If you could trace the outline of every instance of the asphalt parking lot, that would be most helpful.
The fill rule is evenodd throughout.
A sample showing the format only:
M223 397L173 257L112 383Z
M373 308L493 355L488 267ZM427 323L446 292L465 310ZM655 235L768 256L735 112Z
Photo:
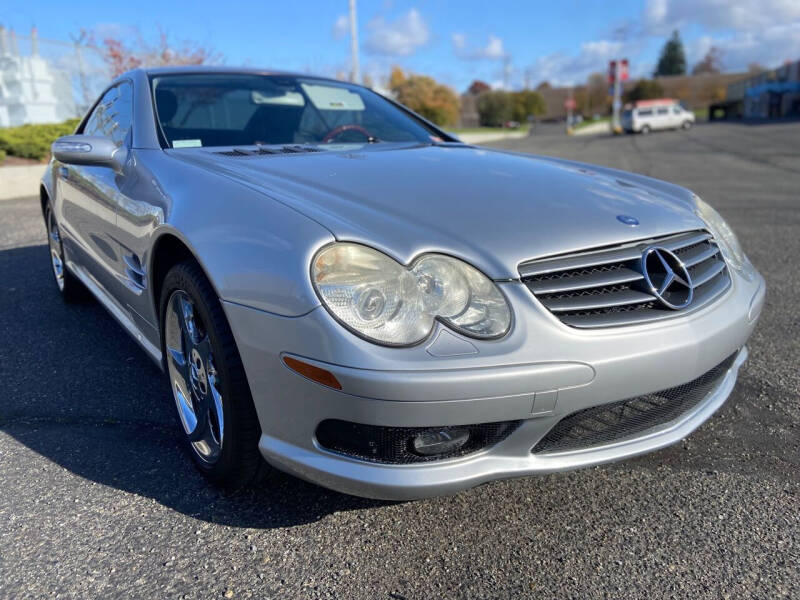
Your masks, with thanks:
M554 127L544 127L529 138L496 144L514 150L549 154L631 170L686 185L714 206L732 223L750 257L769 282L766 306L734 395L714 418L681 444L629 462L563 474L493 483L450 497L405 503L378 502L341 495L277 473L259 488L228 495L209 487L182 453L170 398L160 372L97 303L64 306L52 281L37 199L0 201L0 598L78 597L207 598L534 598L787 598L800 596L800 282L800 123L756 126L717 124L644 136L567 138Z

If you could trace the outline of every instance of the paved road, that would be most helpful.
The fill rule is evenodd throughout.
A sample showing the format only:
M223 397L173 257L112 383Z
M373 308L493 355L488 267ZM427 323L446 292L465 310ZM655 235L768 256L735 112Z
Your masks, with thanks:
M43 230L34 198L0 204L0 598L54 597L237 598L315 597L412 599L538 597L542 598L745 597L800 597L800 428L799 315L800 295L800 126L707 125L689 131L620 138L569 139L545 129L532 138L502 144L516 150L542 152L630 169L691 186L733 223L751 257L769 281L767 305L751 346L751 358L732 397L719 414L682 444L633 461L571 473L489 484L456 496L402 504L376 502L345 496L278 474L264 487L228 495L208 487L180 451L167 390L157 370L96 303L65 307L50 280Z

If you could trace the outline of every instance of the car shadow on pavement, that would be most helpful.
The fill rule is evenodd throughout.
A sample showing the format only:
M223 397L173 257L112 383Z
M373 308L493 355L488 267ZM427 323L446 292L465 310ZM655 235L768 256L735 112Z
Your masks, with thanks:
M342 495L274 471L263 485L231 493L211 487L193 465L182 445L172 403L163 374L107 312L95 300L69 305L61 301L51 274L46 245L10 249L0 252L0 330L4 342L0 348L0 379L6 387L0 410L0 431L74 475L133 494L149 497L169 508L201 520L239 527L268 528L296 525L314 521L334 512L369 508L387 503ZM58 470L30 473L30 477L50 477L54 487L71 475ZM0 452L6 453L8 442L0 438Z

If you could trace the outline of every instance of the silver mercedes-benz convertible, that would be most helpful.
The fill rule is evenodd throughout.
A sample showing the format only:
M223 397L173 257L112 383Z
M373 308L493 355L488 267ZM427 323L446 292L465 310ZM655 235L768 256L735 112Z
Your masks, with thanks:
M109 85L73 134L56 140L40 192L55 282L66 301L92 293L165 371L186 445L200 470L219 485L239 486L261 478L270 465L316 483L351 494L388 499L410 499L456 492L491 480L559 471L617 460L661 448L687 436L724 403L748 354L745 345L763 306L765 286L728 225L713 208L684 188L638 175L557 159L493 150L465 144L404 107L363 87L322 78L254 70L195 67L133 70Z

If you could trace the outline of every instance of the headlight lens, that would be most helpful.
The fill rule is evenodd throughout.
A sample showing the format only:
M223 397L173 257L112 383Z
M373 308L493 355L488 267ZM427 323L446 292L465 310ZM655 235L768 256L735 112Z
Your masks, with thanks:
M698 215L707 224L710 231L718 243L723 254L729 265L734 268L741 271L747 260L736 235L727 223L716 210L696 196L694 198Z
M311 273L314 286L327 309L343 324L360 335L375 341L391 345L410 345L419 342L429 335L437 318L453 329L469 336L486 339L502 336L508 331L511 320L511 311L505 299L491 280L470 265L448 256L436 254L425 254L407 268L382 253L363 245L351 243L336 243L321 249L313 259Z

